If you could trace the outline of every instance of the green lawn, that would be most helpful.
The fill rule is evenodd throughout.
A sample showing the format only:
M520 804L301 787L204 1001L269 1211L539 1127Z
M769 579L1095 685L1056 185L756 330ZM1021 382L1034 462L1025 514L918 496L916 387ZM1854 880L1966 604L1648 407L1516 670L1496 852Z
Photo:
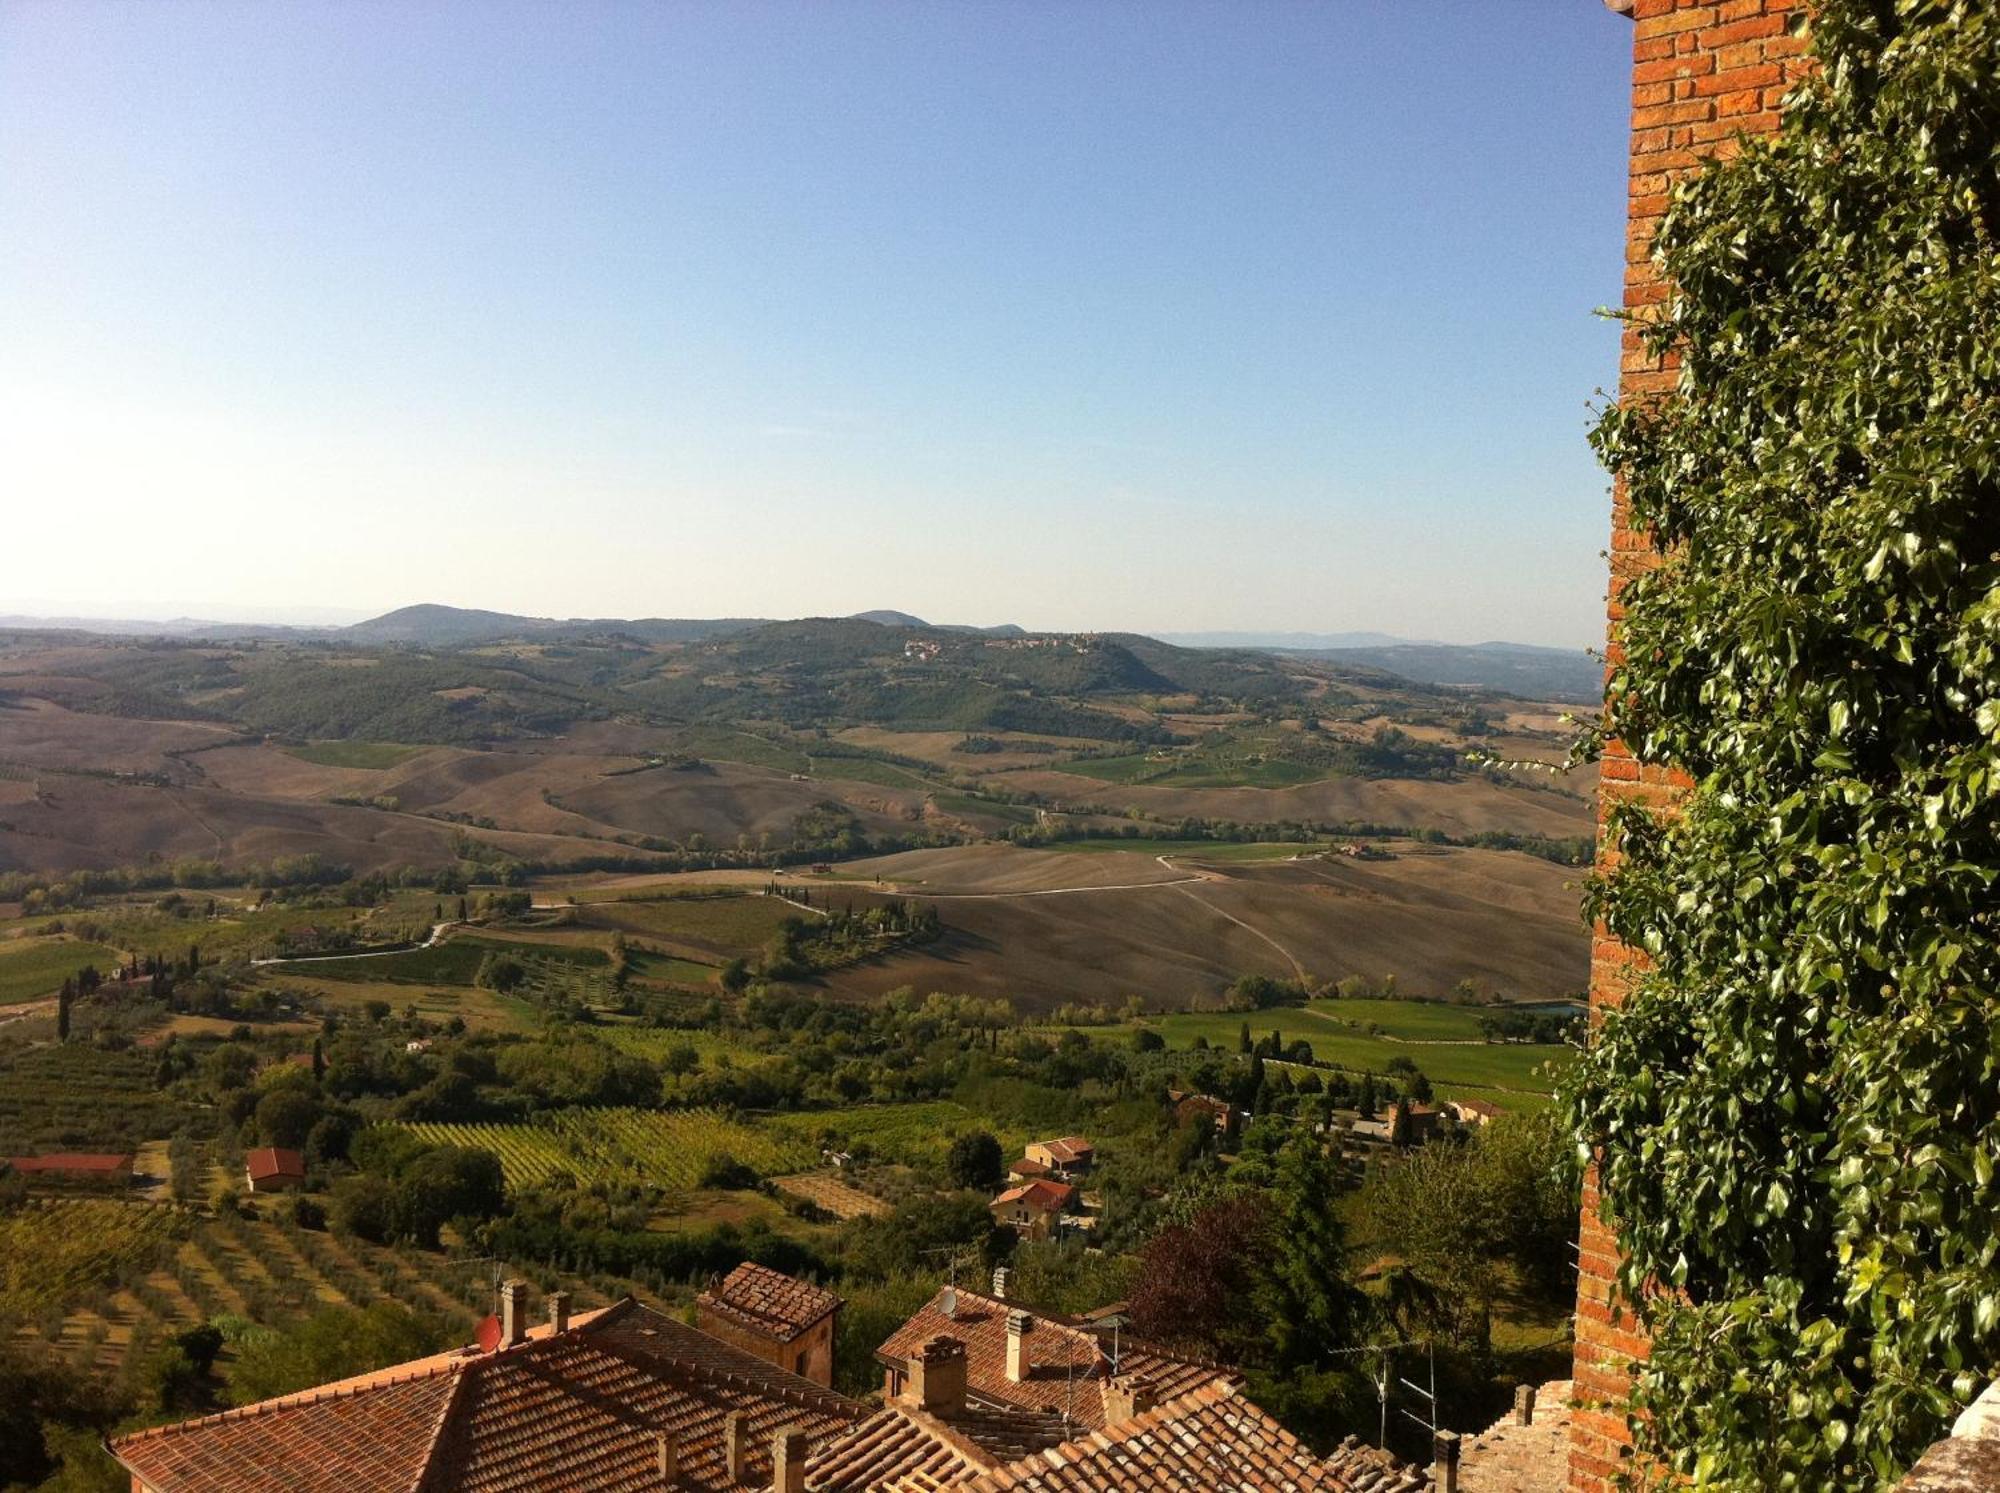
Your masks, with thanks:
M56 994L65 979L88 965L107 975L120 961L117 951L103 945L65 938L38 937L0 941L0 1005L16 1004Z
M312 764L330 767L380 770L390 768L423 751L425 747L381 742L346 740L325 740L285 749L289 755Z

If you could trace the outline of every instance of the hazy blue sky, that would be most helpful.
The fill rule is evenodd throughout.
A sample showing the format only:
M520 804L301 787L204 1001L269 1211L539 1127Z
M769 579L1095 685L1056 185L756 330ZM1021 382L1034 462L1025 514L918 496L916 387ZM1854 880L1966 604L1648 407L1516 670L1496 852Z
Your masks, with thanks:
M0 3L0 494L8 552L0 606L384 609L419 599L557 615L795 615L894 606L943 620L1072 628L1382 630L1447 639L1590 643L1600 634L1606 486L1583 441L1590 399L1615 378L1615 329L1591 314L1619 294L1630 26L1594 0L1324 0L1320 3L804 4Z

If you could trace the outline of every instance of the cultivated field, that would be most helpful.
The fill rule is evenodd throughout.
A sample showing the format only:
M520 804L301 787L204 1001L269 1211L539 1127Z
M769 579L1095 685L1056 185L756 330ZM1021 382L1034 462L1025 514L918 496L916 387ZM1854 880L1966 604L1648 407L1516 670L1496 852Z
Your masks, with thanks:
M1519 1000L1562 999L1584 988L1588 953L1571 869L1519 853L1403 846L1391 860L1247 858L1233 845L1212 859L1177 853L1160 860L1121 848L1101 854L984 846L900 855L843 869L886 876L881 894L870 884L826 888L835 905L890 893L933 902L944 923L942 938L823 977L826 989L852 998L871 997L897 987L1008 997L1046 1008L1077 1000L1118 1004L1134 994L1155 1010L1211 1005L1241 973L1328 982L1352 975L1376 982L1391 974L1409 994L1441 996L1468 979L1482 992Z
M60 937L7 939L0 942L0 1006L55 994L65 980L89 965L106 975L121 961L117 951L101 944Z

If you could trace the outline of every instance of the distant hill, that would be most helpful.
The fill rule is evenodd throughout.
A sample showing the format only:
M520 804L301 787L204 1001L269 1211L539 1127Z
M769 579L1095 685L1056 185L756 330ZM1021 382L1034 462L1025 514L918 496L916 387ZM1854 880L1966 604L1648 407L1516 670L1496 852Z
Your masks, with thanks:
M1335 665L1351 665L1382 670L1413 682L1501 691L1526 697L1584 703L1602 698L1604 665L1585 651L1493 642L1469 646L1419 643L1397 643L1379 646L1286 650L1296 655Z
M549 619L433 604L416 604L337 630L341 642L447 647L512 638L574 638L621 635L649 642L687 642L744 631L763 624L761 619Z
M1159 641L1181 647L1305 651L1404 645L1416 641L1394 635L1369 631L1335 633L1226 631L1222 632L1154 632L1146 635Z

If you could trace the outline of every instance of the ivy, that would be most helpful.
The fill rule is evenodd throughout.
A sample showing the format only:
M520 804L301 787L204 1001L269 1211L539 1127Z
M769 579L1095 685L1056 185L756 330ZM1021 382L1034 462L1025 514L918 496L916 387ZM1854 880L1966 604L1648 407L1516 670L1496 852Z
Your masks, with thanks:
M1709 1489L1887 1489L2000 1368L2000 755L2000 21L1990 0L1822 0L1813 13L1814 75L1793 92L1782 128L1677 186L1656 250L1675 294L1646 336L1682 360L1675 391L1606 410L1592 439L1666 558L1629 586L1603 726L1644 761L1683 769L1695 786L1670 812L1621 803L1606 824L1615 855L1589 888L1588 911L1647 957L1620 1009L1607 1012L1563 1094L1625 1254L1618 1290L1655 1340L1632 1388L1635 1434L1650 1461Z

